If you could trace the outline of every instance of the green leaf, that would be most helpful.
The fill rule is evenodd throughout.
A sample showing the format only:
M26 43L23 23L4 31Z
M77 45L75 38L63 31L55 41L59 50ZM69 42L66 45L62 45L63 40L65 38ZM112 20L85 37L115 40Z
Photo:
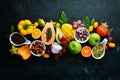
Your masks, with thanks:
M83 19L83 23L84 23L86 28L88 29L90 25L90 20L88 16L87 16Z
M93 19L92 17L91 24L92 25L93 25L95 21L94 17Z
M60 16L59 22L61 25L68 22L68 19L66 14L63 10Z
M108 28L109 33L111 33L113 30L113 28Z
M15 29L13 25L11 27L11 32L15 32Z

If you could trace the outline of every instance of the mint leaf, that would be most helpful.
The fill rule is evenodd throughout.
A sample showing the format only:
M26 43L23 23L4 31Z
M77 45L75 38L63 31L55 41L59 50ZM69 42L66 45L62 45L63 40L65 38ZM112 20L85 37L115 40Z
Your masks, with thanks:
M68 22L68 19L66 14L63 10L60 16L59 22L61 25Z
M86 28L88 29L90 25L90 20L88 16L87 16L83 19L83 23L84 23Z

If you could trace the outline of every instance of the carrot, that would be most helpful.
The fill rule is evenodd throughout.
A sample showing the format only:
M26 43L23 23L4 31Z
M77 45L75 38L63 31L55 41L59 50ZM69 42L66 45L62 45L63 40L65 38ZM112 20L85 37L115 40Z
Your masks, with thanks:
M91 51L92 51L91 47L87 46L84 46L81 51L81 55L84 57L90 57L91 55Z
M19 54L17 55L20 55L24 61L25 60L26 60L31 56L30 49L29 45L25 45L23 46L22 46L19 48L17 53Z

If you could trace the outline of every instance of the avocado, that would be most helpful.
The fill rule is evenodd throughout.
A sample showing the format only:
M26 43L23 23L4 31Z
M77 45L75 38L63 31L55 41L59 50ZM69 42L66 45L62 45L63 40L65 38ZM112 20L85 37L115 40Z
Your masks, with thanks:
M62 39L63 33L60 27L57 27L56 30L56 40L60 45L61 43L61 39L60 41L61 37Z

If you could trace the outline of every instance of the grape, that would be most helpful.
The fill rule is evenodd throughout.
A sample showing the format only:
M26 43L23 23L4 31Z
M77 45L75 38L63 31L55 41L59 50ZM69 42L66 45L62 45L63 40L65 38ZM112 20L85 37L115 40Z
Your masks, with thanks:
M73 21L73 25L77 25L77 22L75 21Z
M114 40L113 39L112 37L108 37L108 39L110 42Z
M76 22L80 25L82 22L83 21L79 20Z
M77 29L79 27L75 24L73 24L73 29Z
M79 25L82 27L86 26L82 23L82 24Z
M111 37L111 35L112 34L108 33L108 37Z

